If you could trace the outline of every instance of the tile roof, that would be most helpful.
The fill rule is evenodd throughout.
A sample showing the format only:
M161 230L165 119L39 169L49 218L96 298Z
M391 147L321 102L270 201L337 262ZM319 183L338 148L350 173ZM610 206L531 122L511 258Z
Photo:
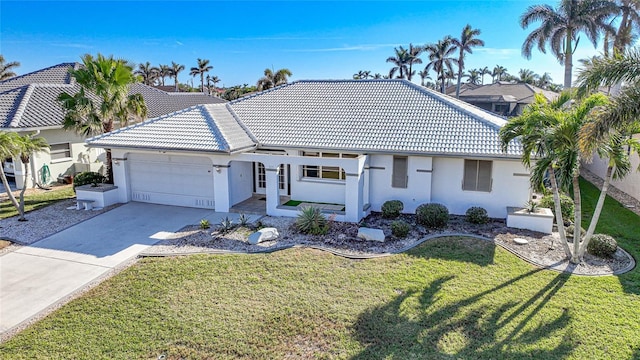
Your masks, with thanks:
M79 68L80 63L63 63L54 66L16 77L0 82L0 128L22 128L59 127L63 124L64 113L56 97L63 91L73 95L80 89L68 72L69 67ZM138 83L130 87L130 94L138 93L142 94L148 109L148 118L157 117L200 104L217 103L225 103L225 100L201 93L169 93Z
M298 81L233 101L229 105L262 147L314 148L353 151L438 154L445 155L519 156L522 150L519 142L511 142L505 155L500 149L499 130L506 121L495 115L456 99L421 87L404 80L328 80L324 81Z
M87 143L98 147L102 146L113 148L132 148L162 150L195 151L221 152L230 153L255 147L255 143L234 117L227 104L209 104L200 105L166 115L88 139Z
M558 97L557 93L539 88L530 84L520 83L496 82L496 83L484 85L473 89L468 89L463 93L460 94L460 99L470 101L478 101L483 98L490 102L499 101L503 101L523 103L532 103L535 93L541 93L549 100L553 100Z

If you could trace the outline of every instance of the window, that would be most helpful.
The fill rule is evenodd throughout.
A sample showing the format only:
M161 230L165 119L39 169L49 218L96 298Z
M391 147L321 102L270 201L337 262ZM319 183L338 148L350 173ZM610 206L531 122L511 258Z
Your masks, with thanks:
M68 143L63 143L59 144L54 144L50 145L50 151L49 149L51 161L52 160L56 160L60 159L71 158L71 153L70 144Z
M261 163L257 163L258 174L257 175L257 188L266 188L266 171L264 165ZM283 164L280 164L280 170L278 175L279 181L279 188L284 191L286 185L285 178L285 169Z
M397 188L407 188L408 184L408 158L405 156L394 156L393 159L392 187Z
M328 166L324 165L320 166L316 165L302 165L302 176L308 178L316 178L325 179L342 180L346 180L346 173L342 168L335 166ZM358 158L357 154L330 153L328 152L309 152L303 151L301 156L313 157L336 158Z
M492 185L492 161L474 160L465 160L464 165L463 190L470 191L477 191L490 192Z

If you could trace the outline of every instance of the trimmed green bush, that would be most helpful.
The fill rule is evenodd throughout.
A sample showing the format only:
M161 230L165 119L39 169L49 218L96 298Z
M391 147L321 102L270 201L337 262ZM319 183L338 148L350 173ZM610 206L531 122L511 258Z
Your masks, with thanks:
M298 215L296 222L296 228L302 233L316 235L323 235L327 233L329 229L329 224L326 218L319 208L311 206L307 206L302 209Z
M73 185L74 189L79 186L90 184L92 184L95 186L99 186L97 185L106 182L106 177L96 172L92 172L86 171L88 172L82 172L76 175L73 180Z
M403 238L407 236L410 230L410 225L406 222L402 220L396 220L391 223L391 227L392 233L395 237Z
M595 256L602 257L612 257L615 253L617 249L617 244L616 240L612 237L608 235L604 234L594 234L591 239L587 247L587 252Z
M573 199L568 196L564 194L560 194L561 208L562 214L564 222L573 222L574 214L574 203ZM539 207L550 208L555 217L555 206L553 198L553 195L546 195L540 200Z
M575 225L572 224L565 229L567 235L573 236L575 231ZM586 231L584 228L580 228L581 237L583 237L586 235Z
M421 204L416 210L416 219L418 223L427 227L432 228L442 228L446 226L448 222L449 218L449 214L448 210L444 205L436 203Z
M486 210L487 209L485 209L481 207L470 207L466 212L466 219L469 223L476 224L486 224L489 220L488 214Z
M393 218L397 218L400 214L404 207L403 203L399 200L391 200L384 202L381 209L383 217L386 218L392 219Z

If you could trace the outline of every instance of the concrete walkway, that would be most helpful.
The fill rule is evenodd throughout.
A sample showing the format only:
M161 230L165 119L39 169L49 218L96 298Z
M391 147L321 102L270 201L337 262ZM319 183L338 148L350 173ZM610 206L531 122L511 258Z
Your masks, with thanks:
M188 224L198 224L201 219L206 218L213 224L217 224L225 215L235 220L239 214L216 213L212 210L167 206L132 202L78 224L35 243L0 257L0 334L7 332L49 308L66 299L75 292L128 261L153 244Z

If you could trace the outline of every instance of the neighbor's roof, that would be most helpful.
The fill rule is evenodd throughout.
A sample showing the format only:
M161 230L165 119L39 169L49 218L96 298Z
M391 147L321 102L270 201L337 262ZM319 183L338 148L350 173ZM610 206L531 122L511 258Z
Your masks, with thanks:
M404 80L328 80L324 81L298 81L233 101L229 104L237 116L262 147L312 148L351 151L442 154L453 155L517 156L521 154L521 145L516 142L511 143L505 155L500 148L499 129L507 122L495 115L456 99L421 87Z
M75 63L64 63L16 77L0 82L0 128L28 128L61 127L65 114L57 99L58 95L63 91L73 95L79 91L79 87L68 73L70 67L77 69L82 65ZM218 103L223 103L227 101L201 93L168 93L143 84L136 83L130 87L130 94L140 93L145 100L148 110L147 118L151 118L167 114L199 104Z
M87 142L93 146L115 148L132 148L162 150L197 151L220 152L230 153L255 147L255 144L246 132L234 117L227 104L209 104L197 106L166 115L88 139Z
M483 85L474 89L468 89L463 93L460 94L460 99L468 101L481 101L483 100L491 102L515 102L528 104L533 102L535 93L540 93L549 101L556 99L560 94L550 91L529 84L521 83L497 82L492 84Z

